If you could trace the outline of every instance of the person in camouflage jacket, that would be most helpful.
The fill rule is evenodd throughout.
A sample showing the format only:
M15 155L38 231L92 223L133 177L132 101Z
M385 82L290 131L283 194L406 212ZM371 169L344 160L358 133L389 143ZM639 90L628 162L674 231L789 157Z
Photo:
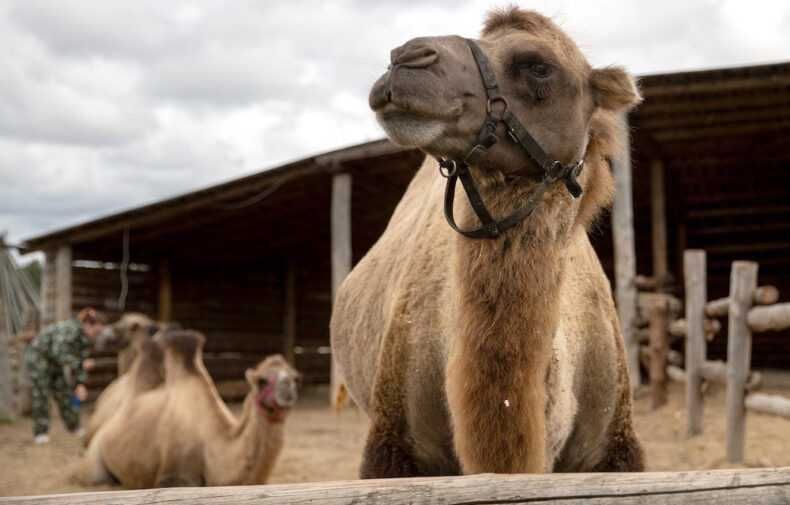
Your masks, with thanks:
M32 412L34 439L37 443L48 443L49 419L49 395L54 399L66 428L72 432L79 432L79 402L85 400L87 393L85 386L87 369L92 368L93 362L89 357L91 344L104 329L105 319L91 308L81 310L77 319L64 321L48 326L38 335L34 337L25 351L25 363L30 375L32 384Z

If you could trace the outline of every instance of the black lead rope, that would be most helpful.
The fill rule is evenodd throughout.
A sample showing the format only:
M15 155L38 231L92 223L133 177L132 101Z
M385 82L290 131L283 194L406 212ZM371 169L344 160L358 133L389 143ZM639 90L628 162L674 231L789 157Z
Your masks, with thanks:
M487 117L477 136L475 144L462 160L439 159L440 172L447 180L445 195L444 212L449 225L457 232L469 238L477 239L486 238L492 239L498 237L505 231L516 225L531 214L539 204L544 193L555 182L562 180L570 194L575 198L581 196L582 190L576 179L583 168L583 160L567 165L550 158L514 115L508 109L508 102L501 94L492 68L487 58L475 41L467 39L482 79L487 97ZM477 164L497 141L496 128L499 121L504 123L509 138L522 147L543 171L542 180L527 198L523 206L501 220L494 219L486 207L470 171L470 166ZM456 224L453 213L455 190L458 178L460 179L470 203L482 226L472 230L462 230ZM502 111L495 116L494 108L497 103L501 103Z

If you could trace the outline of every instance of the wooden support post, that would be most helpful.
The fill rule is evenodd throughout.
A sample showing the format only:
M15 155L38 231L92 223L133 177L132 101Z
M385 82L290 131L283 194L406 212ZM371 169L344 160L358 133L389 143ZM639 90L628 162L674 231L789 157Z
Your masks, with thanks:
M753 262L735 261L732 266L730 285L730 300L728 324L728 350L727 361L728 367L726 401L727 433L727 460L731 463L744 463L745 409L744 400L751 359L752 334L747 322L747 314L753 303L753 293L757 285L758 264Z
M55 320L55 264L56 252L53 250L46 250L44 256L44 262L42 266L40 293L40 301L41 313L40 322L42 327L52 324Z
M72 317L72 251L70 245L63 245L58 248L55 259L55 297L54 312L56 321L62 321Z
M287 265L285 283L283 334L283 354L291 365L295 365L295 358L294 349L296 337L296 266L294 261L290 260Z
M702 385L701 369L706 359L706 345L704 327L704 310L706 299L706 253L701 250L689 250L684 253L684 273L685 281L687 333L686 338L686 376L687 432L688 436L694 436L702 433L703 427L702 419L703 413Z
M16 403L14 399L14 394L12 386L12 380L10 348L11 335L8 334L7 329L5 307L2 299L0 296L0 422L10 421L14 419L16 410ZM1 237L0 238L0 248L2 246Z
M158 304L158 317L160 322L171 322L173 318L172 313L172 280L169 262L167 259L161 259L159 265L159 281Z
M351 196L352 178L350 174L340 173L333 176L331 210L332 275L332 299L334 300L340 285L351 270L352 264L352 249ZM334 407L342 381L338 375L333 357L331 363L331 374L330 401Z
M612 214L612 228L615 258L616 294L617 308L626 351L630 385L632 392L640 383L639 358L639 344L636 330L637 312L637 292L635 284L636 265L633 218L632 182L630 151L630 147L626 146L623 157L612 161L616 190Z
M667 325L668 305L665 299L653 305L650 315L650 364L649 369L650 379L651 405L654 410L659 408L667 403L668 398L667 385L668 381L666 370L669 347Z
M667 236L666 227L666 203L664 176L664 163L660 160L654 160L651 164L651 220L653 264L653 275L659 292L664 290L667 281L668 271Z
M618 505L673 505L702 504L733 505L738 504L763 505L783 503L790 492L790 468L762 468L672 472L649 472L593 474L587 473L519 474L482 474L447 477L427 477L225 487L176 487L172 488L89 492L43 496L0 497L0 505L119 505L134 504L205 505L281 505L294 503L332 505L370 504L385 505L419 505L461 503L509 504Z

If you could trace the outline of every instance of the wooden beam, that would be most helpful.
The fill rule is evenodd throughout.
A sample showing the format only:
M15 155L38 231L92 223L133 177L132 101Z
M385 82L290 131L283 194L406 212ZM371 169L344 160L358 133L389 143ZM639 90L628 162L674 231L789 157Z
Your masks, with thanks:
M331 210L332 278L332 299L335 299L339 286L351 270L352 264L352 218L351 200L352 178L350 174L345 173L333 175ZM338 375L334 358L331 359L331 367L330 401L334 407L337 399L342 380Z
M748 324L752 332L779 331L790 327L790 302L762 307L756 307L750 310L747 317Z
M778 88L778 91L790 85L790 75L778 74L768 77L732 77L722 76L710 79L676 84L649 85L643 89L645 98L656 98L664 96L687 95L698 93L704 94L725 92L729 93L743 91L754 92L760 90L770 92L771 88Z
M753 303L753 293L757 285L758 263L737 260L732 266L730 285L730 300L728 330L728 348L727 361L728 365L726 403L727 431L727 462L741 464L744 460L745 412L744 400L751 359L752 334L747 322L747 314Z
M615 181L616 190L612 213L612 228L614 251L616 300L618 313L625 346L631 392L640 385L639 356L639 344L637 334L637 290L634 282L636 275L636 261L633 219L632 174L630 147L626 146L623 157L613 160L612 165Z
M668 269L667 232L666 216L665 171L663 161L654 159L651 163L651 222L652 240L653 274L658 290L662 292L667 281Z
M287 264L285 279L284 308L283 333L283 354L292 366L295 362L294 348L296 337L296 313L297 309L296 298L296 265L294 260L289 260Z
M159 279L158 302L158 319L162 322L172 322L172 308L173 304L172 295L172 282L169 261L166 259L161 259L159 263Z
M672 142L710 138L715 138L719 137L724 138L733 136L746 135L769 134L782 131L786 131L790 126L790 119L781 121L762 123L748 123L741 125L727 125L723 126L719 125L707 127L698 127L674 130L670 129L666 130L653 132L652 135L660 142Z
M752 301L754 305L770 305L776 303L779 298L779 290L773 286L761 286L756 288L753 294ZM723 317L728 314L729 306L729 298L725 297L708 302L705 307L705 314L709 317Z
M68 319L72 317L72 253L70 245L63 245L58 248L55 259L55 291L54 310L55 320L60 321Z
M727 379L727 363L719 359L714 361L705 361L700 368L699 373L704 381L701 390L702 394L706 389L706 383L714 383L726 385ZM667 373L671 380L679 382L687 382L687 373L678 366L673 363L667 366ZM758 372L751 372L745 387L747 392L756 391L762 387L762 375Z
M687 435L691 437L703 433L703 409L701 368L706 359L706 345L704 329L704 309L706 298L706 255L704 250L687 250L684 255L684 268L686 303L686 377Z
M747 396L745 400L745 406L747 410L773 415L790 418L790 398L784 396L753 393Z
M168 504L237 505L254 503L258 505L308 504L335 505L368 504L390 505L469 504L545 504L582 505L604 504L621 505L657 504L668 505L706 504L729 505L748 503L752 505L775 504L790 496L790 468L762 468L672 472L625 473L586 473L511 475L480 474L467 476L364 480L256 486L151 489L0 498L0 505L85 505Z
M703 326L705 337L707 341L711 341L717 333L718 334L721 330L721 323L715 319L704 319ZM669 331L672 336L684 338L687 336L687 322L685 318L674 320L669 326Z
M790 106L790 99L785 92L777 90L777 92L769 93L738 95L730 93L723 93L711 95L702 98L698 96L681 99L674 97L669 101L647 100L635 111L635 123L640 129L643 123L657 117L665 118L680 119L695 115L704 115L739 110L749 110L755 108L770 107L779 108Z

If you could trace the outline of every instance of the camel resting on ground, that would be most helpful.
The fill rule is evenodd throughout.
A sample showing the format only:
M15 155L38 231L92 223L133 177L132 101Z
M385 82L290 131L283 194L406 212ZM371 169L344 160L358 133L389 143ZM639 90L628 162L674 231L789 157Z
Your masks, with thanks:
M97 344L97 348L119 348L117 359L118 376L104 389L97 399L87 425L86 434L83 443L87 446L99 427L111 417L119 408L123 399L141 392L139 385L132 386L128 371L133 368L140 355L142 349L153 337L156 333L170 326L166 324L161 324L140 313L126 313L119 320L108 327L105 332L101 334ZM152 389L160 384L163 380L163 372L159 359L159 381L154 381L155 375L149 374L148 380L144 382L146 388Z
M265 484L283 444L283 424L290 409L296 401L299 375L280 355L269 356L252 369L247 370L246 377L250 390L245 399L242 412L238 418L231 413L221 399L202 361L203 336L193 331L175 331L162 334L161 341L164 351L165 382L162 386L138 395L127 402L96 434L87 450L82 480L95 484L115 479L127 488L178 486Z
M353 399L371 418L360 476L369 478L490 472L499 473L642 470L644 455L632 427L631 401L622 338L609 284L586 232L601 208L610 203L614 187L610 166L625 158L621 116L641 100L633 79L620 67L592 68L574 42L548 18L534 12L513 8L491 13L477 42L454 36L416 38L391 51L391 68L373 85L369 100L380 124L395 143L419 148L429 154L399 203L383 235L347 277L338 291L331 322L332 353Z

